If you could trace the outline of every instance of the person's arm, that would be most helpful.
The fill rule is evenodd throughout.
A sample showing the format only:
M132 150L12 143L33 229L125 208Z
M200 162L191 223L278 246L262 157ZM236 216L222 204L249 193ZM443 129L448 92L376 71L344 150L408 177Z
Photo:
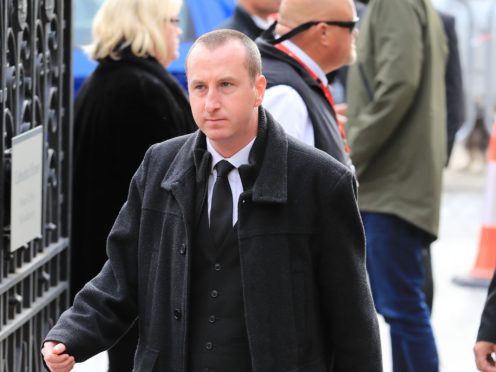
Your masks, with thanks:
M141 209L144 186L150 156L153 146L146 154L142 164L132 179L128 198L117 218L108 239L107 248L108 259L99 274L84 286L75 298L73 306L63 313L57 323L46 336L45 341L57 341L64 344L69 355L74 356L76 362L81 362L96 354L109 348L118 340L137 318L137 297L138 269L137 264L139 235L141 219Z
M351 145L351 155L354 163L365 163L374 157L394 134L397 129L402 124L402 120L409 110L414 99L418 99L416 95L421 77L423 60L423 31L420 16L411 4L405 1L387 1L386 4L380 3L371 5L369 10L374 12L368 15L379 21L373 27L374 37L373 41L375 54L373 57L376 68L375 76L366 76L366 70L361 66L356 67L364 69L362 79L371 79L362 83L371 87L373 95L369 103L359 110L359 116L352 118L348 117L347 134ZM369 35L362 36L370 39Z
M286 85L280 85L267 89L264 96L263 105L272 115L277 122L282 125L286 133L306 143L311 146L314 146L314 141L313 127L309 117L308 110L303 100L294 88Z
M339 372L349 371L372 372L382 372L381 346L376 312L373 303L365 265L365 240L363 228L356 200L356 181L351 172L345 171L335 185L328 185L329 190L324 192L328 200L323 202L319 238L320 254L316 257L317 275L324 322L323 328L328 349L334 351L334 371Z
M474 347L475 360L478 370L485 372L496 372L496 365L491 354L496 352L496 271L488 290L488 294L481 318L481 321L477 337L477 341Z

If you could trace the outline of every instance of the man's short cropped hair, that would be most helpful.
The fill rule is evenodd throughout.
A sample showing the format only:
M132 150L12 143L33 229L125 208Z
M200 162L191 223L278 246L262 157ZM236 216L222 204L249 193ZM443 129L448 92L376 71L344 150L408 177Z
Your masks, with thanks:
M255 43L247 36L239 31L228 29L221 29L206 33L198 38L191 47L186 60L187 61L192 50L198 45L204 45L207 49L212 50L224 45L230 41L239 41L244 48L246 53L246 64L251 82L255 83L256 77L262 73L262 62L260 53Z

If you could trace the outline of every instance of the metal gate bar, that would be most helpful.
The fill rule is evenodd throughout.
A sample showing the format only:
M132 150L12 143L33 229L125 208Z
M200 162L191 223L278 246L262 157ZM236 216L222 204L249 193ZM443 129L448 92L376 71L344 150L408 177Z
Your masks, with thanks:
M37 372L42 370L40 355L41 340L69 303L69 287L70 181L72 120L71 37L71 18L72 2L61 0L0 0L0 126L2 133L0 144L0 224L2 231L0 242L0 372ZM19 249L12 251L10 215L11 192L12 138L39 126L43 128L42 236L34 239Z

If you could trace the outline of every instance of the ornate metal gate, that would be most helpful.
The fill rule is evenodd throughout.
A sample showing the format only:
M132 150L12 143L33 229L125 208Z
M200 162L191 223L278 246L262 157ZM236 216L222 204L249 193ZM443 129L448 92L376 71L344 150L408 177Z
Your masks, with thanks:
M0 0L0 36L1 40L0 85L0 126L3 134L0 143L0 225L3 230L0 246L0 372L34 372L42 370L40 355L41 341L48 330L64 309L68 307L69 244L71 117L72 113L71 50L71 0ZM17 248L13 243L14 228L17 233L25 234L22 223L11 221L14 210L12 191L20 192L10 185L19 178L27 179L38 170L40 175L39 206L34 197L19 198L21 205L40 210L40 219L36 219L40 233ZM35 138L40 138L39 166L14 173L13 163L19 155L13 151L19 135L36 132L35 127L42 133ZM24 215L27 220L32 217L28 208ZM36 191L36 186L30 185L28 180L27 186Z

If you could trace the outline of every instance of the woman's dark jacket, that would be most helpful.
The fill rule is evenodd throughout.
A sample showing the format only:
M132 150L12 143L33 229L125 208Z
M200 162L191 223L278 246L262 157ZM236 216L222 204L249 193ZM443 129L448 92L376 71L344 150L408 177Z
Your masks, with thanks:
M364 233L357 206L355 180L350 171L326 154L287 137L283 129L261 110L258 135L250 154L250 166L239 167L240 174L256 168L256 173L245 174L246 178L254 177L253 186L243 192L239 198L238 235L246 325L254 372L382 372L380 345L377 321L366 274ZM131 182L128 200L119 214L108 240L109 259L98 276L85 286L75 299L74 306L63 314L46 339L66 343L68 353L81 361L111 346L138 316L140 336L134 367L136 372L186 372L187 342L189 318L189 286L195 214L195 195L200 184L206 183L211 158L205 147L205 136L198 132L151 147Z
M74 150L73 177L71 288L73 297L84 284L98 273L106 260L106 240L119 211L126 199L129 183L134 172L141 162L148 147L155 143L192 132L196 127L192 118L189 104L186 96L179 84L154 58L138 58L125 49L121 59L115 60L108 58L101 61L96 69L84 84L75 102L74 131Z

